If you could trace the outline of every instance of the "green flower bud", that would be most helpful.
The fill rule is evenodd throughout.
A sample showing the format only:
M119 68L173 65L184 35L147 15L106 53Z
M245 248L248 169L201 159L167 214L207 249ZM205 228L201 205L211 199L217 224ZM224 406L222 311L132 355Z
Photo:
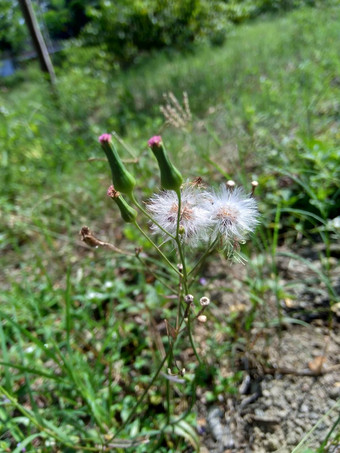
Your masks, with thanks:
M183 181L181 174L174 166L171 162L164 147L161 136L153 136L148 142L148 144L157 159L160 170L161 176L161 188L169 190L173 190L177 192L179 191Z
M115 147L114 146L111 141L111 134L104 134L99 137L99 141L105 153L110 165L112 175L112 179L116 189L123 193L130 195L131 194L136 183L135 178L128 171L125 167L120 158Z
M127 203L118 191L117 192L112 184L107 191L107 195L114 200L118 207L120 211L122 217L125 222L130 223L134 223L136 219L137 215L137 214L136 210L129 206Z
M179 234L182 235L185 233L185 229L181 224L179 227Z

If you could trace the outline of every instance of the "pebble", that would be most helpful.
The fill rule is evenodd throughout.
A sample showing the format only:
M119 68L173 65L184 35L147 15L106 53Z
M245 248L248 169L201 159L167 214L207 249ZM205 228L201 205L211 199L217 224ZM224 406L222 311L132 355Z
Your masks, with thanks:
M330 388L328 394L330 398L337 400L340 396L340 386L338 387L333 386L335 387Z
M273 435L268 435L266 445L268 449L268 451L275 451L279 449L281 445L279 440L276 436L275 434Z

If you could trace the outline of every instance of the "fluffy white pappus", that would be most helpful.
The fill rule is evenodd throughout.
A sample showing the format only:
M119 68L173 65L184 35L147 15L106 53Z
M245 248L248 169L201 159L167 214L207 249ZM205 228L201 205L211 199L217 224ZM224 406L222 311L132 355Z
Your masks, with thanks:
M184 185L181 190L181 208L179 225L181 230L181 238L183 242L192 246L197 246L200 242L208 239L211 224L209 211L204 206L210 205L206 198L206 193L202 193L199 188L189 185ZM174 236L176 236L178 212L178 199L177 194L173 191L163 191L155 195L147 202L147 209L157 223L168 232ZM170 239L155 223L151 228L156 233L162 234L165 239Z
M254 231L259 222L259 214L256 201L252 196L246 194L242 188L227 188L221 184L219 191L214 191L210 193L210 201L209 206L210 218L213 231L212 235L215 239L219 234L227 241L227 245L231 245L241 243L245 241L248 234Z

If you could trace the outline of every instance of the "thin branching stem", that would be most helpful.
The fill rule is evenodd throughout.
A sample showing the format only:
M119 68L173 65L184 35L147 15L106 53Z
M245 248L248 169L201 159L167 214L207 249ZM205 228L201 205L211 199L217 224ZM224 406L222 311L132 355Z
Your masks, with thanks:
M114 440L120 432L130 423L134 416L138 408L142 402L159 375L164 365L171 355L174 344L170 343L169 348L166 355L165 355L158 368L156 372L148 385L134 406L125 422L122 424L115 434L113 438Z
M141 255L136 255L137 258L142 265L147 269L149 273L165 287L170 290L173 295L177 294L176 290L171 287L166 281L155 272L151 269L151 267L139 256Z
M188 274L189 277L197 271L203 263L205 259L214 249L217 243L219 238L217 237L207 248L206 250L201 256L195 264ZM192 281L192 279L190 283L189 281L189 286Z
M187 319L189 320L187 322L188 332L190 343L192 347L194 353L200 365L202 362L196 348L193 336L192 334L191 321L190 312Z
M154 224L163 232L172 239L175 240L175 236L174 236L166 230L149 214L137 200L132 192L130 195L132 203Z
M173 265L159 248L154 242L148 235L140 226L137 222L133 222L136 227L142 234L152 245L157 251L160 255L165 261L176 273L176 274L180 275L180 273L177 268Z
M176 191L178 198L178 211L177 222L176 237L176 241L178 248L180 259L182 266L182 271L183 277L182 281L184 292L187 296L189 292L188 276L185 259L183 248L180 238L180 231L181 209L181 195L180 190ZM189 339L195 355L197 359L200 364L202 363L195 346L194 340L192 335L191 326L190 311L187 309L182 321L187 317L187 324ZM182 301L179 297L179 308L178 312L180 312L180 305ZM180 325L183 323L181 321ZM190 307L190 304L187 306Z
M180 238L180 231L181 209L181 195L180 190L177 190L178 204L177 222L176 231L176 235L175 240L177 244L181 263L183 268L182 270L183 278L182 282L184 288L185 294L188 294L188 276L186 266L185 258L184 256L182 244Z
M1 386L0 387L0 393L4 395L19 412L20 412L40 431L45 433L64 445L65 446L77 450L87 451L91 451L95 452L98 451L98 447L77 446L73 444L67 442L63 439L51 429L46 427L42 424L24 407Z

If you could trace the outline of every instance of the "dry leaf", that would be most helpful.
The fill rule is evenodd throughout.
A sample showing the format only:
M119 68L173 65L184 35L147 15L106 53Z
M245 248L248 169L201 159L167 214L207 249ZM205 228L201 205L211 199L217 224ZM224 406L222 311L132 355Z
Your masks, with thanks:
M313 372L317 374L321 372L323 365L326 359L326 357L324 356L318 356L308 363L308 365L309 369Z

